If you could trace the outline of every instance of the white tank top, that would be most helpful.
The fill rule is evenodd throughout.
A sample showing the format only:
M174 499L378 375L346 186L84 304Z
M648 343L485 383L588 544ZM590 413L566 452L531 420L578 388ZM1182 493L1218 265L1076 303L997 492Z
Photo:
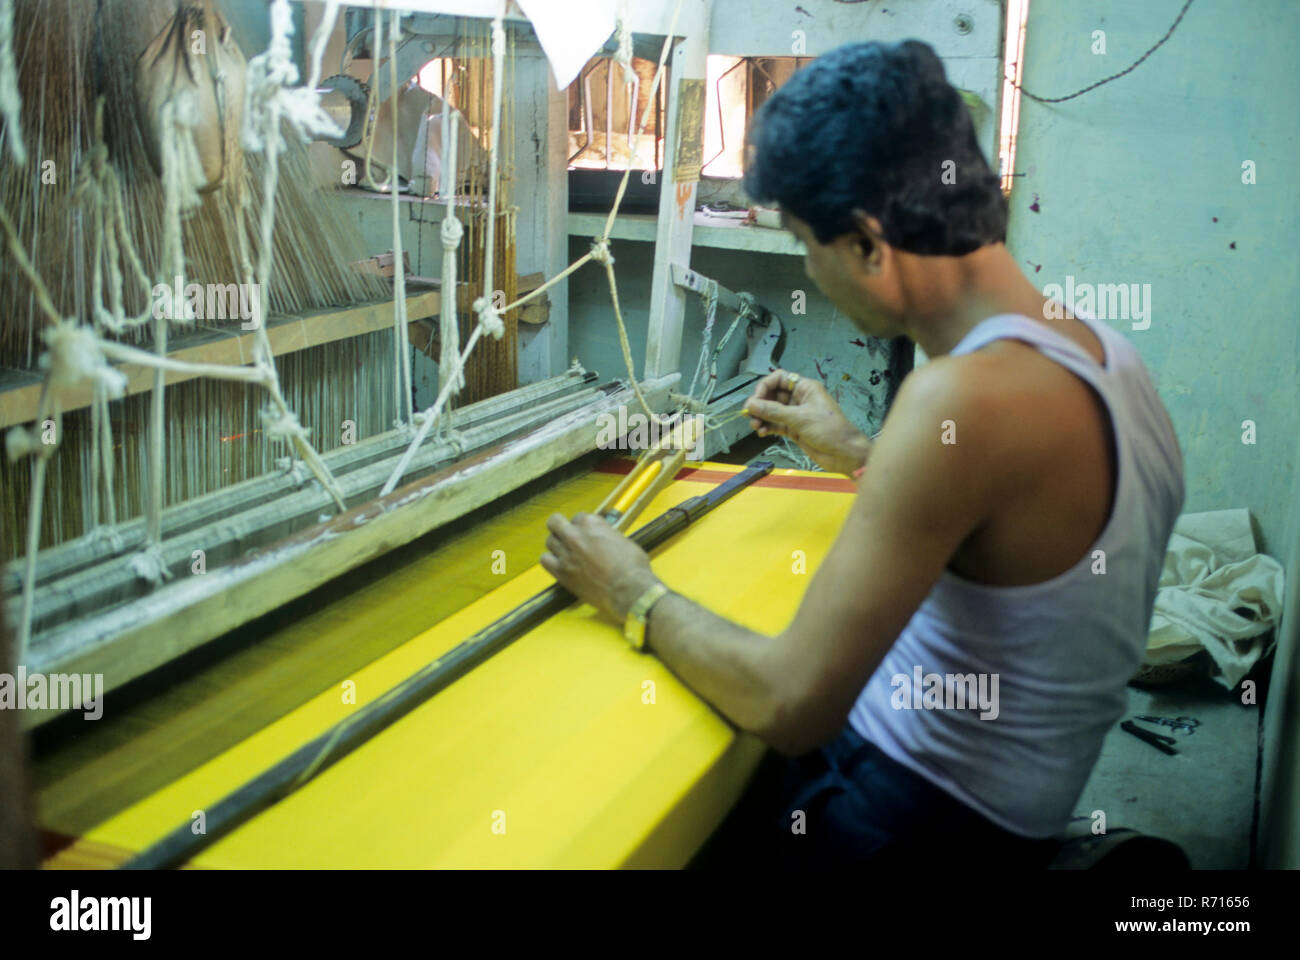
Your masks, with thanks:
M1173 428L1133 345L1105 324L1082 317L1105 347L1102 367L1074 341L1024 316L998 315L981 322L951 352L967 354L1001 338L1027 342L1092 386L1110 413L1117 453L1117 479L1112 514L1099 538L1071 569L1045 582L1001 588L976 584L945 570L860 694L850 714L850 724L867 741L1005 829L1031 838L1061 833L1095 764L1104 736L1127 707L1126 684L1140 666L1166 546L1184 501L1183 464ZM991 708L982 710L977 701L981 690Z

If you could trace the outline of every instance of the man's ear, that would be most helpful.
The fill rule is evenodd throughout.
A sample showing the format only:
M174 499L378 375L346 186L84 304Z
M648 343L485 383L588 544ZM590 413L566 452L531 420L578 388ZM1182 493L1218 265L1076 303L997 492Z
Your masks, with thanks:
M883 236L883 229L878 219L859 209L855 209L852 216L856 234L855 245L866 262L867 269L872 273L878 273L883 265L886 243Z

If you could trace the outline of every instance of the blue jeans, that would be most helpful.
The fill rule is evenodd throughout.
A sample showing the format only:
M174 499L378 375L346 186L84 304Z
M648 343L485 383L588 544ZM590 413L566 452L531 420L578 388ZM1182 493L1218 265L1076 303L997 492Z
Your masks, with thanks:
M1058 845L1054 840L1034 840L1009 833L887 755L847 726L826 746L790 761L771 757L740 804L696 861L700 867L818 867L856 865L922 867L979 863L979 857L996 869L1043 869Z

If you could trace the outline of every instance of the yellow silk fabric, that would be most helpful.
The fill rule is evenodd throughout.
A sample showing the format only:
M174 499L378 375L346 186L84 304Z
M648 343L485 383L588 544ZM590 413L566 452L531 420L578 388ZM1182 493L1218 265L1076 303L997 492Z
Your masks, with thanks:
M674 677L653 655L636 654L621 637L621 627L576 604L523 637L282 801L196 856L193 866L220 868L515 867L681 866L687 861L738 798L762 754L762 744L736 730ZM141 850L331 726L553 582L534 559L507 553L504 560L528 569L167 785L83 832L80 848ZM836 535L853 500L846 492L751 486L656 552L653 566L668 586L755 630L780 631L795 612L809 579ZM666 487L640 518L642 523L714 484L685 479ZM485 570L495 561L490 529L471 537ZM46 865L73 865L76 844ZM737 467L708 463L709 470L736 472ZM591 499L568 512L594 507ZM438 590L436 574L426 589Z

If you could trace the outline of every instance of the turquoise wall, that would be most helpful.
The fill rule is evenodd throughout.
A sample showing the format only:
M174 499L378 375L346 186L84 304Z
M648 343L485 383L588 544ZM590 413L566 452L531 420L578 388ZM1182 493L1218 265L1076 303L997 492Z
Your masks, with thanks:
M1045 106L1022 98L1016 185L1013 190L1009 246L1039 286L1066 281L1151 284L1150 329L1133 330L1130 322L1114 321L1144 356L1172 417L1187 461L1187 511L1247 506L1254 514L1263 550L1287 559L1285 531L1300 430L1296 271L1300 237L1300 183L1294 172L1300 141L1295 42L1300 35L1300 7L1291 0L1196 0L1172 38L1132 73L1069 102ZM1181 0L1099 0L1085 4L1032 0L1027 28L1024 87L1045 97L1063 96L1128 66L1164 34L1182 6ZM1244 419L1256 422L1256 445L1242 444ZM1254 161L1256 184L1242 184L1243 161ZM1106 54L1093 54L1095 30L1105 31Z

